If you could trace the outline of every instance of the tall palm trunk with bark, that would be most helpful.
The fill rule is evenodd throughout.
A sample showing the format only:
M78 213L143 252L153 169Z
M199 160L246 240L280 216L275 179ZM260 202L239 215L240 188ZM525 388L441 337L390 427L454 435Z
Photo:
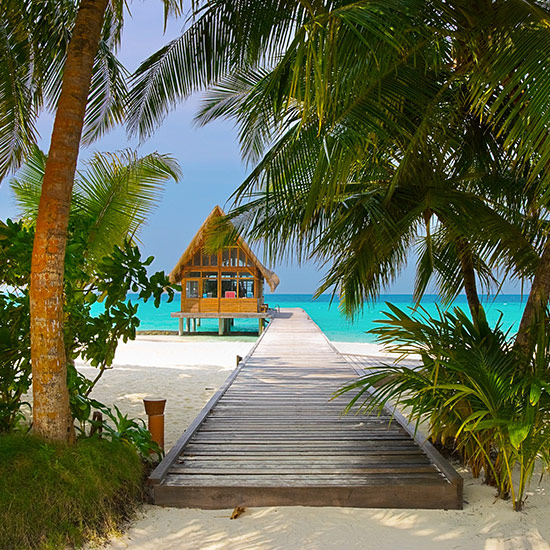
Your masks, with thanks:
M479 316L482 307L477 290L473 257L471 249L468 242L464 239L459 239L457 245L461 265L461 269L464 281L464 288L473 321L476 322Z
M533 279L530 292L519 327L514 346L515 350L525 359L527 360L530 353L534 337L532 331L534 324L542 318L548 305L550 294L550 237L546 243Z
M467 301L473 321L476 322L482 309L482 305L480 301L477 287L474 263L474 258L471 246L468 240L462 236L455 236L455 243L460 265L464 289L466 295ZM452 224L449 223L445 216L438 214L439 222L451 230Z
M37 220L32 260L30 295L31 317L31 349L33 384L33 428L36 433L48 439L70 441L74 438L66 376L66 358L63 333L63 314L64 296L63 292L65 252L70 203L94 59L99 43L104 16L109 0L81 0L65 64L62 89L57 108L48 159L46 166Z

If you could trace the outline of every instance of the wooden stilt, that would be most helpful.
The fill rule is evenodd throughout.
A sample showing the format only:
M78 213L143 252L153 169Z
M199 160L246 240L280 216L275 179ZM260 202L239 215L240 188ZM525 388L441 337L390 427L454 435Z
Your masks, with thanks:
M224 319L220 318L219 321L219 335L224 335L224 330L225 326Z
M184 321L182 317L181 316L178 320L178 332L179 336L181 336L183 335Z
M263 319L261 318L259 318L259 325L258 332L259 330L259 335L261 335L263 331Z
M191 320L192 319L188 318L186 320L186 328L188 333L190 333L191 329Z
M197 319L195 318L193 318L193 332L196 332L197 330Z

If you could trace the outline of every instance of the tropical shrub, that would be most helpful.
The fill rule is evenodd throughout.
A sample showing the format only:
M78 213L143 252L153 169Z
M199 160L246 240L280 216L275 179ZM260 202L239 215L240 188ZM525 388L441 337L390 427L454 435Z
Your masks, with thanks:
M137 247L127 241L120 247L114 247L110 255L92 263L87 261L89 225L81 220L74 219L71 223L65 274L65 346L67 359L71 412L78 424L80 434L84 436L94 409L101 410L106 419L114 420L115 432L122 419L113 415L105 405L89 398L91 391L103 373L112 363L118 342L134 339L140 322L136 315L139 307L126 297L129 291L135 292L142 301L153 299L158 308L163 292L168 292L168 299L173 300L174 291L163 272L147 275L147 268L154 258L142 259ZM22 222L8 221L0 226L0 282L3 286L0 296L0 393L2 400L0 407L0 432L10 432L23 425L24 416L22 408L31 406L21 399L31 385L28 283L30 272L30 259L34 234L33 228ZM160 454L144 427L126 418L124 436L108 438L134 442L143 457L149 459L151 450ZM79 356L98 368L98 375L92 380L88 379L75 369L74 360ZM93 305L100 300L104 309L99 313L92 312ZM111 433L105 422L104 431L106 435Z
M23 407L31 407L28 403L22 401L22 396L28 391L31 382L30 373L31 369L28 354L21 352L21 346L29 346L29 329L28 304L26 297L22 298L11 293L0 294L0 429L0 433L13 431L22 426L25 417L22 411Z
M23 426L24 416L22 409L30 405L21 401L22 397L28 390L31 384L30 345L30 328L28 295L25 290L30 270L30 259L29 248L32 244L33 232L20 222L16 223L8 219L5 224L0 222L0 433L12 431Z
M348 410L355 406L370 410L388 405L403 407L412 422L427 421L431 439L444 443L449 439L453 440L475 476L484 471L488 480L496 485L500 498L512 497L515 510L522 510L525 491L538 458L550 467L550 331L548 317L537 325L537 345L527 372L518 360L508 333L503 330L501 318L492 329L482 313L474 323L462 310L441 311L436 319L422 309L412 317L395 306L387 303L390 310L381 326L372 330L387 351L397 355L396 363L375 365L369 373L340 391L359 390L348 406ZM417 368L399 364L399 358L415 356L421 358ZM366 391L372 386L377 386L373 397ZM519 468L519 481L513 475L515 466Z
M134 238L159 199L167 180L179 178L179 166L171 157L155 153L140 157L130 150L115 153L96 153L77 174L69 221L64 280L64 342L71 413L80 436L99 430L98 421L91 422L95 409L101 411L105 420L101 430L108 438L132 442L143 458L159 455L161 450L151 440L145 426L111 411L107 406L92 399L90 394L103 373L112 363L119 341L134 339L139 322L137 315L138 306L126 297L129 292L136 293L141 300L153 299L157 308L165 291L170 302L175 292L162 271L148 276L147 270L154 258L142 259ZM29 285L35 224L47 157L35 146L26 163L11 183L22 217L19 221L0 222L0 398L0 433L9 432L26 425L22 408L29 405L21 400L31 385ZM75 369L74 361L79 356L98 369L97 375L90 381ZM100 312L95 306L99 301L103 305Z

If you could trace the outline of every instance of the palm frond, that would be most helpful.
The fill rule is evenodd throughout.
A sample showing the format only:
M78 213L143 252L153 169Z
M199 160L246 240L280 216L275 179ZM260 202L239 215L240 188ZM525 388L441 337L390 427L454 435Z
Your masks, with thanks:
M111 252L114 244L120 245L127 239L135 239L148 216L156 208L164 190L165 183L171 180L179 181L182 173L178 164L171 156L154 153L139 158L135 152L127 150L116 153L96 153L86 164L85 169L78 171L76 176L70 218L86 225L88 232L87 252L89 260L100 259ZM32 154L17 175L11 182L18 206L24 218L32 222L36 220L46 160L46 155L35 146Z
M5 17L0 22L0 95L1 99L0 110L0 180L18 167L25 155L29 153L32 144L36 139L36 132L35 123L37 115L33 102L34 91L32 87L28 85L32 75L32 49L23 32L16 26L12 26L13 18Z
M17 206L23 218L33 223L36 221L47 157L37 146L34 146L26 161L16 176L10 180L10 186L14 194Z
M90 227L88 248L90 256L100 259L112 249L113 243L119 243L128 238L134 239L148 216L155 208L162 195L165 183L170 179L179 180L181 172L176 161L171 157L154 153L141 157L130 151L122 151L118 153L98 153L87 162L85 170L79 171L75 183L75 193L79 197L76 215L90 219Z
M121 123L124 118L127 95L126 80L128 73L124 67L117 58L107 43L102 40L99 44L93 71L84 124L82 143L88 145L100 137L115 125Z

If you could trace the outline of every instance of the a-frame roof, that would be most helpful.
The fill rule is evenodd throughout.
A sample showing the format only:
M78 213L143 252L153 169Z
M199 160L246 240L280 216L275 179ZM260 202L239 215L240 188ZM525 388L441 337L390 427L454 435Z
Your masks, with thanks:
M192 258L195 253L203 247L208 232L211 228L214 221L215 220L226 215L220 206L216 205L197 232L180 258L178 262L168 277L172 283L178 283L181 279L181 274L184 267ZM261 273L267 282L272 292L276 289L280 281L279 277L272 271L268 269L261 263L241 236L238 235L236 244L244 250Z

